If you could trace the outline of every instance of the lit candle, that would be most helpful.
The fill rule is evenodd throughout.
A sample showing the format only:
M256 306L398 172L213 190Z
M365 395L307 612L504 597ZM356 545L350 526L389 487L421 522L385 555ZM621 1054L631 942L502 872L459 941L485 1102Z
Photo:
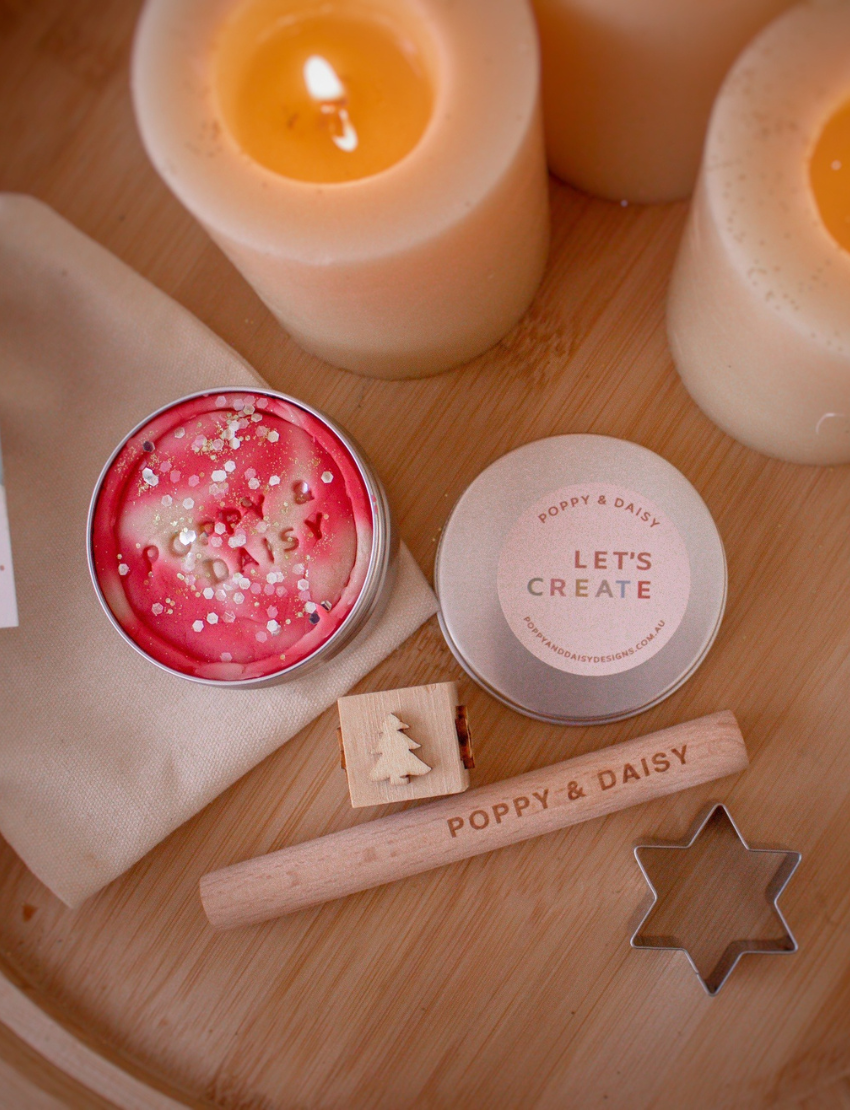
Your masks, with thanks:
M126 438L106 467L94 496L89 528L91 569L98 593L115 626L147 657L171 672L210 683L256 685L301 673L304 665L338 652L362 627L390 586L391 529L381 486L366 462L325 417L279 394L267 392L219 391L186 398L153 415Z
M384 377L421 376L464 362L492 346L521 317L540 281L548 245L546 178L538 98L538 60L534 22L522 0L470 0L449 6L436 0L341 0L319 5L300 0L148 0L137 32L133 70L134 101L144 143L163 179L206 228L291 334L305 347L337 365Z
M850 461L850 131L850 4L823 0L797 6L768 27L739 59L718 97L708 136L702 172L673 277L668 301L668 329L672 354L686 387L703 410L728 433L757 450L789 461L826 464Z
M690 195L697 174L702 146L713 99L730 64L756 31L790 4L791 0L533 0L540 28L543 72L543 95L547 151L552 172L587 191L609 199L642 202L668 201Z

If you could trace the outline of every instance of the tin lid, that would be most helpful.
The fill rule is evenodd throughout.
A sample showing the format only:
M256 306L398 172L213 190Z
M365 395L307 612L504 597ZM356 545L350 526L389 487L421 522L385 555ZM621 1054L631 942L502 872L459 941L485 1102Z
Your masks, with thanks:
M595 435L564 435L530 443L500 458L477 477L459 499L443 530L434 570L441 626L451 650L468 674L503 703L534 718L562 724L604 723L640 713L669 696L695 672L715 640L726 604L727 574L724 549L714 521L697 491L675 467L650 450L626 441Z

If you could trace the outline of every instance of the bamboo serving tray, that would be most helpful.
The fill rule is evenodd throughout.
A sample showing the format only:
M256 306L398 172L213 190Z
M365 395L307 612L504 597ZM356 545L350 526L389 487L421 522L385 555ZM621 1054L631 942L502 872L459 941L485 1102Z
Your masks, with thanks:
M89 903L72 913L47 892L0 840L0 1107L220 1107L228 1110L514 1108L850 1107L850 555L850 469L788 466L748 451L714 428L688 398L672 366L664 334L664 293L687 207L619 207L552 183L553 245L545 283L526 318L497 348L465 368L421 382L381 382L331 369L299 351L153 173L136 136L127 91L129 45L138 5L134 0L6 0L0 11L0 188L34 193L198 315L277 387L327 411L361 442L385 481L405 539L429 574L439 533L454 500L485 465L519 444L560 432L592 432L627 438L655 450L681 469L704 495L726 544L731 576L727 615L712 653L693 679L655 710L620 724L566 730L519 717L473 686L454 663L433 620L354 691L457 680L473 722L478 786L726 707L740 720L753 764L743 775L254 928L217 935L205 923L196 886L204 871L373 818L375 810L352 811L338 758L335 713L326 713ZM804 861L781 901L801 951L788 959L745 958L717 999L708 999L680 954L632 952L627 941L646 906L646 888L630 850L637 840L682 838L706 800L727 801L749 842L798 849Z

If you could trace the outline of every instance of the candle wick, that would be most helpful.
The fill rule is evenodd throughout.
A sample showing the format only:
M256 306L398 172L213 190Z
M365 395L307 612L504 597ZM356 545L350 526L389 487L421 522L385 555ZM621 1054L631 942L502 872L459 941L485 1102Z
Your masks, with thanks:
M338 112L338 121L342 129L342 134L332 134L332 140L337 148L345 152L352 152L357 148L359 141L356 130L345 108L340 108Z

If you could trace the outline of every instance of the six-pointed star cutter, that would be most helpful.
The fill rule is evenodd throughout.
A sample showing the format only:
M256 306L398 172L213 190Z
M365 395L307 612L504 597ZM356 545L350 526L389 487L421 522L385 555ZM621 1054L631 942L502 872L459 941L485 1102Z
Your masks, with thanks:
M655 842L637 845L634 850L636 860L652 893L652 902L631 938L632 948L683 952L707 993L712 997L718 993L743 955L748 953L767 954L790 954L797 951L798 945L778 905L778 900L802 858L800 853L783 849L753 848L747 844L725 805L716 802L710 806L692 829L687 839L680 843ZM674 937L641 937L641 932L658 903L658 893L641 858L641 851L661 849L686 850L694 844L718 811L722 812L746 852L778 856L776 870L765 891L767 900L780 921L785 935L778 939L735 939L727 946L711 971L704 977L687 947Z

